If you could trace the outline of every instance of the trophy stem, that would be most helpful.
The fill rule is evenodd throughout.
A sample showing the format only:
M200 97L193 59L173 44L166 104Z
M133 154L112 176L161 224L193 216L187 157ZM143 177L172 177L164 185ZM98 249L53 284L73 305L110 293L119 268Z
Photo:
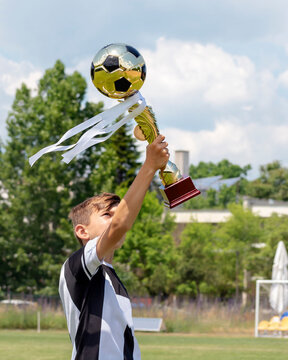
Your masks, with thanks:
M159 174L162 184L160 191L164 199L164 203L167 207L172 208L200 194L200 191L196 189L190 177L183 178L179 170L175 164L168 160L165 169L161 169ZM134 118L137 123L137 125L134 130L134 134L137 139L142 141L147 140L149 144L153 142L159 134L159 130L157 124L156 119L151 107L146 106L143 112ZM131 111L136 107L135 106L128 110Z

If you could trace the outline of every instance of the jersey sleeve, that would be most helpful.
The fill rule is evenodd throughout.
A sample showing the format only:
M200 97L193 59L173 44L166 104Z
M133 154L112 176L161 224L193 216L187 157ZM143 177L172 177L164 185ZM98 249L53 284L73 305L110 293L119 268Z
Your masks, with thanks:
M73 277L79 282L84 282L91 279L96 272L98 268L102 263L98 258L96 250L97 240L98 242L99 237L89 240L85 246L80 249L70 256L68 260L67 266L69 271L71 272Z
M85 272L88 278L91 279L92 277L96 272L98 268L102 263L98 258L97 254L96 247L99 237L97 237L93 239L89 241L88 241L84 248L83 254L81 260L82 265Z

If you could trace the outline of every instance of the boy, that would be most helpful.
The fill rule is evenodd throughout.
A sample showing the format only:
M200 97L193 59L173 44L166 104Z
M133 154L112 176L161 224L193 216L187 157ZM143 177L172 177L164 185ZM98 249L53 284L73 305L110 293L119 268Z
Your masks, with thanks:
M68 328L73 347L71 360L137 360L141 358L138 344L134 336L131 305L127 291L115 272L111 264L113 259L114 251L122 245L127 231L130 230L141 208L143 200L156 171L164 167L169 159L169 153L164 135L159 135L146 149L146 158L138 174L122 200L117 195L105 193L87 200L73 208L70 214L75 234L82 247L68 258L62 267L60 276L59 291L67 321Z

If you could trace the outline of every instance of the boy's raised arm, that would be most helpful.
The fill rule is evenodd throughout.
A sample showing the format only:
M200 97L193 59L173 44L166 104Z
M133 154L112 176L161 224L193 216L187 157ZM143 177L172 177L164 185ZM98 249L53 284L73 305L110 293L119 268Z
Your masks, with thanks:
M146 149L146 158L139 172L124 197L119 204L116 210L110 225L100 238L97 244L97 254L100 260L101 260L116 247L117 243L121 240L127 231L130 230L140 210L146 193L155 174L158 169L164 168L169 158L169 153L167 148L168 144L164 141L165 137L163 135L159 135L154 141L154 142L148 145Z

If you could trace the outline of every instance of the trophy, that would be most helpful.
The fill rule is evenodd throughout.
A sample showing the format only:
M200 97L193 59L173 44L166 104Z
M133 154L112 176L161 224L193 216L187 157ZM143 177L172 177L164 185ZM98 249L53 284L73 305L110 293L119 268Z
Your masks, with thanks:
M134 130L135 137L140 140L146 140L151 144L159 134L159 131L155 117L151 107L147 106L145 100L142 96L139 91L145 81L146 73L146 68L144 60L140 53L134 48L125 44L110 44L101 49L94 58L91 65L91 75L92 81L96 88L103 94L111 98L118 99L120 103L110 109L106 110L79 124L70 129L55 143L43 148L28 159L31 166L41 157L46 154L51 152L60 151L64 152L62 161L68 164L73 159L88 148L104 141L110 137L122 126L133 118L137 121L137 125ZM160 188L166 206L172 208L200 194L200 191L196 189L190 177L183 177L177 167L169 160L164 170L162 168L159 173L162 184ZM63 145L67 140L84 131L87 130L78 140L76 143L69 145Z
M99 91L110 98L126 101L137 94L144 83L146 75L146 67L144 59L138 51L134 48L125 44L110 44L101 49L95 56L91 65L91 74L92 82ZM161 169L159 174L162 184L160 191L164 199L164 203L167 207L172 208L200 194L200 191L196 189L190 177L183 177L175 164L169 161L164 169ZM134 117L137 124L134 130L134 135L137 139L142 141L146 140L150 145L159 134L159 131L155 116L150 106L145 106L144 110L140 109L141 113ZM128 109L128 112L132 114L140 107L137 102Z

